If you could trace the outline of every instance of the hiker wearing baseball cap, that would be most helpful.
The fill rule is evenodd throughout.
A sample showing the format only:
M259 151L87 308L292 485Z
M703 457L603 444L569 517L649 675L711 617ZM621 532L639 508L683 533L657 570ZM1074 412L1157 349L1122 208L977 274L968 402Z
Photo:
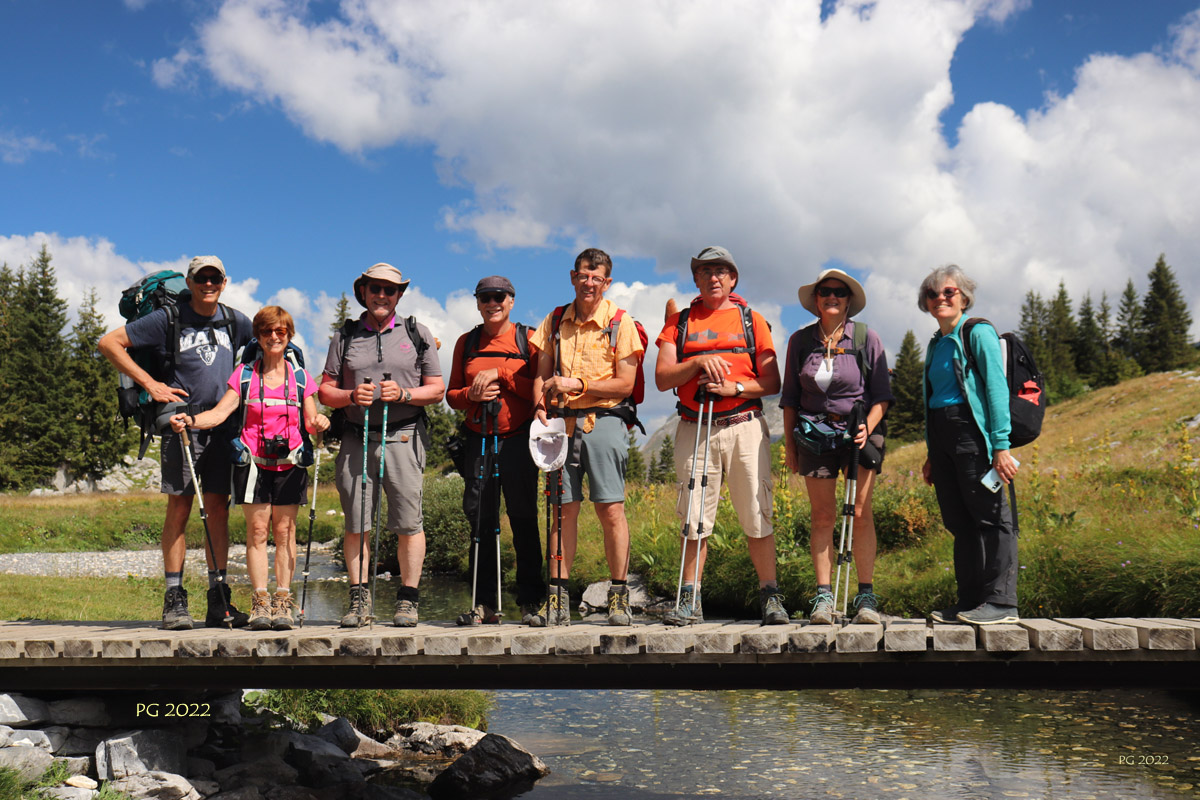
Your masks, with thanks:
M345 520L345 558L350 584L349 612L341 619L341 627L357 627L373 620L373 600L365 580L373 574L368 547L369 535L382 494L387 494L387 529L397 535L397 552L402 584L398 589L393 624L404 627L417 625L419 597L418 587L425 551L422 509L423 476L429 433L424 407L441 401L445 390L435 340L429 329L411 317L398 318L395 310L409 283L393 265L377 262L353 281L354 298L367 309L359 318L346 320L331 339L318 394L319 401L335 410L334 432L340 433L341 444L336 463L336 480Z

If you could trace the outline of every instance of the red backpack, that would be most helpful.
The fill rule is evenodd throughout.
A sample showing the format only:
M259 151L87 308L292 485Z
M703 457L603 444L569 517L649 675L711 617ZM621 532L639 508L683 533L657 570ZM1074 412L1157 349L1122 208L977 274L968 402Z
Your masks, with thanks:
M634 386L631 395L612 408L594 409L579 409L575 411L601 414L606 413L621 417L630 429L636 426L645 434L644 426L637 417L636 408L644 401L645 391L644 360L648 336L642 324L631 317L643 349L638 355ZM552 313L551 335L555 343L556 372L560 359L560 325L568 305L557 306ZM626 310L618 308L607 327L601 331L608 334L612 351L616 352L620 321L626 314Z

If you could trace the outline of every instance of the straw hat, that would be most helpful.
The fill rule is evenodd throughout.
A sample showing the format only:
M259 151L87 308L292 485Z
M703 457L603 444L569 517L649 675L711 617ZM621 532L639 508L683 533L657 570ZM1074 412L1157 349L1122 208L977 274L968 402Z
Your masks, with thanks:
M801 305L816 316L820 316L814 291L822 282L830 278L838 280L845 284L851 291L847 316L853 317L864 309L867 303L865 292L859 281L840 269L830 268L822 271L816 280L799 288L798 295Z
M402 279L402 273L390 264L380 262L374 265L356 279L353 285L353 289L356 300L366 308L366 304L363 295L363 290L366 284L372 280L395 284L399 287L401 294L411 281Z

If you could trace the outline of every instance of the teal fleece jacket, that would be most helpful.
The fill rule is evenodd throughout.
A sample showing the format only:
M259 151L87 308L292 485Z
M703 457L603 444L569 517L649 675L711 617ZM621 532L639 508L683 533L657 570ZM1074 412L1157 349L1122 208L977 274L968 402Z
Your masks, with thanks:
M973 417L984 438L989 462L993 460L995 451L1010 449L1011 422L1007 379L1005 375L999 336L995 328L989 323L981 323L974 326L969 334L978 370L968 374L966 355L960 335L962 327L968 318L964 313L949 336L954 343L955 352L953 362L955 377L971 409ZM928 400L930 392L928 374L934 344L944 335L938 330L927 347L924 371L923 393L926 421L926 442L929 447Z

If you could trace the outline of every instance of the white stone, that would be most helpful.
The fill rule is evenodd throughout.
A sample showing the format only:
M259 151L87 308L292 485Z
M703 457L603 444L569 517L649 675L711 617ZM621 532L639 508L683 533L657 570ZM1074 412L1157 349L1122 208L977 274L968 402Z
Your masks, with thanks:
M427 754L455 755L463 753L473 747L485 736L484 732L458 725L437 725L421 722L417 722L400 726L397 733L384 743L395 750L411 750Z
M65 781L66 785L87 789L99 789L99 783L95 780L84 775L74 775Z
M10 744L17 746L28 746L37 747L50 752L53 750L52 744L50 739L43 731L35 729L14 731L10 736Z
M38 699L18 694L0 694L0 723L17 728L24 728L36 725L48 719L49 711L47 704Z

